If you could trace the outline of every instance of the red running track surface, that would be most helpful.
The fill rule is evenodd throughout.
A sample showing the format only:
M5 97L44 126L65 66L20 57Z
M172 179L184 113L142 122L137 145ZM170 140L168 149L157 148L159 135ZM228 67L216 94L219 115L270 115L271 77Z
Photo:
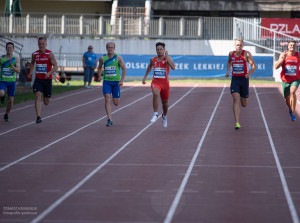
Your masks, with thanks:
M281 93L280 85L251 85L249 102L247 108L241 108L241 129L235 132L232 108L232 100L228 84L191 84L171 84L167 129L163 128L161 117L153 124L149 123L153 112L150 86L125 85L122 89L120 106L113 108L113 116L114 126L107 129L103 96L99 87L88 90L80 90L53 97L51 104L42 109L43 123L35 124L35 112L32 102L16 105L10 115L11 122L0 121L0 205L1 209L0 222L40 222L63 223L127 222L152 223L156 222L213 223L239 223L243 222L298 223L300 211L300 116L298 103L296 123L291 121Z

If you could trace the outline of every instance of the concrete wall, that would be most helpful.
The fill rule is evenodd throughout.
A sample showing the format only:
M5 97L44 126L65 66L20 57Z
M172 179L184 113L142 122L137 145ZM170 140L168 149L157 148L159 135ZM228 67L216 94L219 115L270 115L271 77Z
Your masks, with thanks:
M53 39L48 39L48 49L53 51L55 54L59 54L61 45L62 47L61 54L68 54L76 56L80 56L86 51L89 45L93 45L95 53L100 54L106 53L106 43L110 41L114 41L116 45L116 52L120 54L156 55L155 44L160 41L166 43L166 48L170 55L214 55L221 56L228 55L229 51L234 50L234 40L227 41L225 40L136 40L132 39L124 40L119 39L115 40L103 39L99 40L91 39L79 39L55 38ZM14 38L12 39L24 45L22 52L23 56L30 56L32 52L38 49L36 38ZM255 47L246 47L244 48L248 50L254 55L256 56Z

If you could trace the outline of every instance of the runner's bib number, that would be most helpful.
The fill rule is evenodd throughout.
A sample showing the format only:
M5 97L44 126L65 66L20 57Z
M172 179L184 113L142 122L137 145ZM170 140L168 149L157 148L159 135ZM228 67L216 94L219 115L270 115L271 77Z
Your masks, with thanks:
M296 76L297 70L297 66L286 65L288 66L285 67L285 75L294 76Z
M233 64L232 68L233 66L233 74L243 74L244 72L244 68L243 64Z
M106 66L105 69L105 75L108 76L116 76L117 74L116 70L116 66Z
M47 72L47 64L36 64L36 71L37 73L41 73L46 74Z
M8 78L13 78L14 76L13 70L10 68L3 68L3 77Z
M165 78L166 74L166 69L164 68L155 68L154 73L154 78Z

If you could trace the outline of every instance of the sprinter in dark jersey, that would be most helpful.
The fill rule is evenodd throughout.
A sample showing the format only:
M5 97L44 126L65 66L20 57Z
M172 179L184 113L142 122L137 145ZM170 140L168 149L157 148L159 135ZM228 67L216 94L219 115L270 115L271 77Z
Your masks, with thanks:
M34 69L34 64L36 64L36 75L35 80L33 86L33 92L35 95L35 106L37 118L35 123L42 123L41 114L41 110L42 106L41 102L42 92L43 94L43 100L45 105L49 105L52 93L52 75L57 69L57 63L54 55L51 51L46 49L47 45L47 39L44 37L40 37L38 40L38 45L39 49L32 54L32 58L29 77L30 75L31 77Z
M233 98L233 110L235 121L235 129L237 130L241 128L239 121L240 112L239 101L241 102L241 107L246 107L248 101L249 91L249 78L251 74L253 74L256 69L256 65L250 52L243 49L244 43L242 38L235 39L235 51L231 51L228 58L227 69L226 77L229 77L229 72L232 67L232 78L230 90ZM248 62L251 66L251 71L248 70Z

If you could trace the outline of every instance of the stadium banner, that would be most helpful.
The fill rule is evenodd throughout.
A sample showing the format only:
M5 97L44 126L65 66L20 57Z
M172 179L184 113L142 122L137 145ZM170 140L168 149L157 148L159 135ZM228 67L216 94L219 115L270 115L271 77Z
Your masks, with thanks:
M262 18L261 23L262 26L272 30L276 31L292 36L300 38L300 19L291 19L271 18ZM261 37L264 38L271 38L274 37L270 35L270 32L262 32Z
M175 71L170 70L170 77L174 76L175 77L224 77L226 73L227 69L227 64L228 56L174 56L170 55L174 62L175 66ZM150 62L150 58L155 55L128 55L122 54L123 59L126 67L128 76L144 76L148 65ZM257 66L257 69L253 75L253 77L273 77L273 56L253 56L254 60ZM153 71L147 76L152 76Z

